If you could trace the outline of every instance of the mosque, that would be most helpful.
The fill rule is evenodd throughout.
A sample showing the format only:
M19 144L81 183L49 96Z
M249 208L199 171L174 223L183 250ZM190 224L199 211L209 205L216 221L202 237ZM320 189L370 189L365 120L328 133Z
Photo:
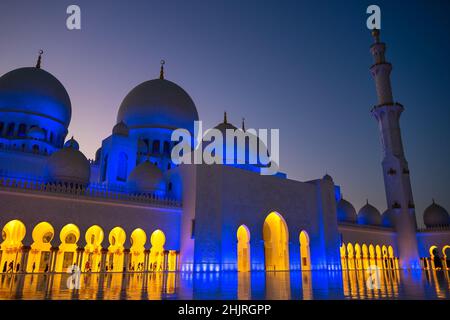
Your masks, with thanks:
M388 209L382 213L368 202L357 212L351 203L342 198L340 188L329 175L310 181L294 181L281 173L270 176L260 174L261 165L239 165L173 164L171 133L180 127L192 132L194 123L199 117L194 101L181 87L165 78L163 64L159 78L140 83L125 96L117 112L117 121L108 137L104 138L93 160L86 159L74 137L67 139L72 110L70 97L61 82L41 67L41 53L35 67L23 67L6 73L0 77L0 193L2 238L0 248L0 272L64 272L74 264L84 272L139 272L182 271L188 272L322 270L366 269L374 265L384 269L450 269L450 221L448 212L434 201L422 214L426 228L418 228L408 166L403 149L399 121L404 106L394 101L390 81L391 64L385 58L386 45L380 41L379 30L374 30L370 51L374 59L370 71L375 81L378 100L371 112L378 123L383 155L382 165ZM246 130L232 125L225 117L218 129Z

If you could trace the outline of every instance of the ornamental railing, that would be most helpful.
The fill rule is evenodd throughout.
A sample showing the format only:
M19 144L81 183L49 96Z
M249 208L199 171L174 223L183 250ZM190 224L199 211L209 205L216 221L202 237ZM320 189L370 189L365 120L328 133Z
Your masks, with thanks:
M136 193L126 192L124 187L123 191L115 190L111 190L106 186L102 184L91 184L86 187L74 184L56 183L49 183L38 181L5 177L0 177L0 188L18 189L28 191L43 192L56 194L92 198L102 200L112 200L124 202L135 202L145 204L150 204L160 206L177 207L181 207L182 203L179 201L153 193Z

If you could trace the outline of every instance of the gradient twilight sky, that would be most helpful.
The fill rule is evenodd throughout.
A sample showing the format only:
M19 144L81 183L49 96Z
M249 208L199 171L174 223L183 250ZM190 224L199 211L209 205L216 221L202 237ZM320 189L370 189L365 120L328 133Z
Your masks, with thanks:
M406 107L401 121L405 150L410 166L413 189L419 217L433 196L438 203L450 210L448 182L450 178L450 131L448 124L450 117L450 1L338 1L182 0L140 1L48 0L42 1L0 0L0 75L21 66L34 66L39 48L45 50L42 67L55 75L66 87L72 102L72 118L68 136L74 135L86 155L92 159L102 140L110 134L122 99L137 84L159 76L159 59L166 59L166 78L179 84L192 96L205 126L213 126L222 121L224 109L228 112L228 120L239 126L244 116L248 128L280 128L281 168L291 179L308 180L323 176L327 171L341 187L345 198L351 201L357 210L365 203L366 198L383 212L386 207L381 167L381 149L376 122L368 112L376 102L375 88L368 69L372 63L369 47L373 41L366 27L366 7L371 4L380 5L382 12L382 39L388 45L387 60L393 63L392 83L395 99ZM69 4L79 4L82 12L82 31L70 31L65 28L66 9Z

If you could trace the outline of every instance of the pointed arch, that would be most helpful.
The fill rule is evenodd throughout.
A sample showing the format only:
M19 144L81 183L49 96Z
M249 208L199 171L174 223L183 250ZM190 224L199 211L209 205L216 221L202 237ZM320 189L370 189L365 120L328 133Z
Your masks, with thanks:
M271 212L265 219L263 227L263 235L265 251L265 264L266 270L277 271L282 271L289 270L289 249L288 245L289 237L287 224L282 216L276 212Z
M57 254L55 272L65 272L71 266L75 263L76 257L77 243L80 238L80 231L78 227L74 224L69 223L65 225L61 230L59 235L61 243Z
M124 244L126 240L126 234L122 227L116 226L110 232L108 236L109 243L108 250L108 254L105 269L111 272L122 272L124 269L123 262L124 264Z
M32 236L33 242L29 253L27 266L26 271L29 272L49 272L51 268L51 241L54 236L54 228L50 223L46 222L39 222L34 228L32 232Z
M245 272L250 271L251 267L250 266L250 231L246 225L242 225L238 227L237 232L237 268L239 272Z
M136 271L144 271L145 267L144 266L144 262L145 258L144 251L145 250L144 246L147 240L147 237L145 231L139 228L137 228L132 232L131 237L131 243L130 254L131 256L129 270Z
M2 252L0 268L0 271L5 272L11 271L12 272L16 270L17 263L20 263L22 255L21 250L23 244L22 242L25 237L26 232L26 228L23 222L19 220L12 220L5 224L2 230L2 238L3 240L0 246Z
M152 233L150 240L151 244L149 264L149 271L164 271L164 246L166 239L164 232L158 229Z
M299 236L300 248L301 266L301 270L303 271L307 271L311 270L311 266L310 247L310 242L308 233L304 230L302 230Z
M83 265L81 268L82 271L87 272L96 272L100 271L101 254L102 244L104 237L104 233L102 228L97 225L92 225L86 232L85 237L86 243L85 250L83 256Z

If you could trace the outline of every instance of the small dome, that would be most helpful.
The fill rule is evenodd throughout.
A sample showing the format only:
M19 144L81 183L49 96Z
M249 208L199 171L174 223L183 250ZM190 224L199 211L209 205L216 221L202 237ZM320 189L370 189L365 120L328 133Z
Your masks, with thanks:
M77 141L72 137L72 138L65 142L64 147L65 148L72 148L76 150L79 150L79 145Z
M382 219L381 217L382 222L382 226L392 228L395 226L394 213L392 210L388 209L382 215Z
M90 164L88 160L75 146L79 146L73 138L66 143L64 148L57 151L50 156L47 161L47 173L49 182L54 182L73 183L82 185L86 185L89 183L90 175ZM72 140L74 140L70 143L67 143Z
M137 128L164 128L173 129L184 128L193 131L194 121L198 121L198 113L195 104L187 93L178 85L170 81L163 79L154 79L140 84L130 91L123 101L119 109L117 117L117 123L124 121L130 129Z
M121 121L114 126L112 131L113 135L117 135L128 136L129 134L129 130L126 124L122 121Z
M337 213L338 221L355 223L357 220L357 216L356 211L354 207L351 203L346 200L342 198L338 203L337 206Z
M70 122L71 116L71 103L67 92L62 84L53 75L42 69L33 67L26 67L13 70L0 77L0 112L21 112L27 114L37 114L57 121L61 123L67 128Z
M445 226L450 224L450 220L449 215L445 208L437 204L433 201L433 202L429 207L425 209L423 216L424 224L425 222L426 227L434 227Z
M367 204L360 209L358 213L358 224L367 225L380 225L381 223L381 217L380 213L375 207L371 205L367 202Z
M333 182L333 179L328 173L324 175L322 179L328 181Z
M150 193L156 191L160 191L165 189L165 184L163 178L163 174L161 170L155 165L149 162L150 161L145 161L137 166L133 169L128 177L128 181L129 185L135 192L142 193Z
M28 131L27 136L32 139L41 140L45 140L46 136L46 134L44 130L42 128L35 126L36 127L31 127Z

